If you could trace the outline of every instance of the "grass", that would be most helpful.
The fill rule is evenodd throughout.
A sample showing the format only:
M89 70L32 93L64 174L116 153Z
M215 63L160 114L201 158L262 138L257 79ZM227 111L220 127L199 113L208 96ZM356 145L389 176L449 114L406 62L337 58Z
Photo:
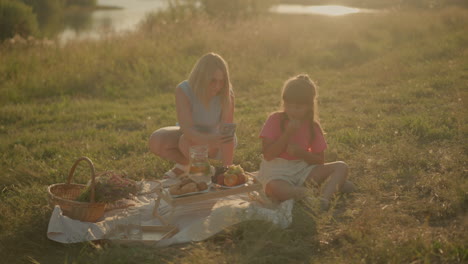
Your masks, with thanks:
M242 21L218 21L190 14L172 20L154 16L148 18L140 31L96 41L73 42L63 46L1 45L0 50L0 213L0 258L7 263L462 263L468 261L467 218L467 189L468 119L466 103L468 92L468 11L460 7L416 12L401 10L385 13L338 17L270 15ZM66 245L47 240L46 232L51 210L47 205L46 186L63 181L76 157L87 156L93 160L98 171L110 169L126 172L135 179L158 179L172 164L149 154L146 141L153 130L176 123L173 88L186 77L196 60L207 51L217 51L228 61L235 92L239 142L234 161L248 170L258 170L260 147L258 133L268 114L278 109L280 88L286 79L298 73L307 72L319 85L319 106L321 119L329 146L326 156L327 161L344 160L350 165L350 177L360 190L355 194L341 197L335 201L335 210L316 216L309 215L300 203L295 207L292 227L285 230L260 222L247 222L233 227L205 241L159 249L95 245L89 243ZM76 182L85 182L88 176L87 168L77 168Z

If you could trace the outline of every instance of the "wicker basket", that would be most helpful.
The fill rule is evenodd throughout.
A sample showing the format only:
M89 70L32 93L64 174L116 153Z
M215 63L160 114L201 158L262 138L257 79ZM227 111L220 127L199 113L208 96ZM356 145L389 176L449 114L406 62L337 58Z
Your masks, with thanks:
M60 206L63 214L73 219L88 222L96 222L103 217L107 203L95 203L95 169L91 160L86 157L80 157L74 164L71 169L68 178L67 183L63 183L51 185L48 188L49 203L53 208L56 204ZM89 203L74 201L86 187L87 185L71 183L75 170L79 162L85 160L91 168L91 194Z

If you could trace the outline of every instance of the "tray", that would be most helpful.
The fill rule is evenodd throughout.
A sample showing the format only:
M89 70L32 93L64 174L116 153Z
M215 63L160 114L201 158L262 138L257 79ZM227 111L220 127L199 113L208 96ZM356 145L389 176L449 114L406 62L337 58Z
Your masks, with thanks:
M217 188L226 189L234 189L242 187L247 186L247 183L243 183L245 184L242 184L234 186L228 186L217 184L216 186Z
M146 245L151 246L156 244L161 240L169 238L178 233L179 229L175 226L168 225L148 226L142 225L142 239L126 239L122 232L114 232L106 239L115 244L134 245Z
M211 184L210 184L207 189L206 189L202 191L186 193L178 195L173 195L168 192L171 197L174 198L184 197L193 195L205 193L209 192L211 188Z
M246 182L242 184L234 186L228 186L219 184L215 184L215 187L223 189L234 189L247 186L253 184L253 181L250 177L249 180Z
M246 183L235 188L227 189L219 187L212 185L208 192L181 197L177 197L175 198L170 195L168 189L162 188L162 187L156 190L157 196L154 206L153 211L153 216L157 218L162 223L166 225L170 225L174 211L177 206L191 204L210 200L217 199L233 195L244 193L248 193L261 190L262 186L256 179L256 174L252 173L246 172L250 178L249 182ZM169 217L164 217L158 213L158 209L160 205L162 199L170 206L169 212Z
M210 191L204 193L181 197L177 197L175 198L171 196L167 190L163 190L158 194L160 198L167 202L169 205L174 206L199 202L212 199L216 199L232 195L243 193L256 191L261 190L261 183L247 183L243 185L236 188L229 189L221 188L222 187L216 188L210 188Z

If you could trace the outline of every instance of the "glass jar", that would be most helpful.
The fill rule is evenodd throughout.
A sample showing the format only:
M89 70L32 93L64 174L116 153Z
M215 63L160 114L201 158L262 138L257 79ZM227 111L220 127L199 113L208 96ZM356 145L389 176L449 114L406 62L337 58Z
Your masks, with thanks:
M198 183L200 182L204 182L208 184L211 183L211 168L208 157L208 146L204 145L198 145L190 147L189 152L190 166L189 173L189 177L194 181Z
M138 208L130 208L127 210L126 221L126 234L128 239L134 240L138 240L142 239L141 217L141 210Z

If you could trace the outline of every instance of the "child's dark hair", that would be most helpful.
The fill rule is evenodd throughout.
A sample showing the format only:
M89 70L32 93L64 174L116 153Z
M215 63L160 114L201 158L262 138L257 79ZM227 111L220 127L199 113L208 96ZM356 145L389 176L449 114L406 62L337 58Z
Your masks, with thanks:
M310 139L313 140L315 136L315 131L314 126L316 125L320 126L318 119L318 114L316 98L317 100L317 86L310 78L307 74L300 74L287 80L284 85L282 91L282 109L284 109L284 102L290 103L301 104L305 104L310 106L307 112L307 116L310 121L310 131L311 135ZM285 128L285 123L288 118L287 114L283 111L281 122L281 128L283 132Z

